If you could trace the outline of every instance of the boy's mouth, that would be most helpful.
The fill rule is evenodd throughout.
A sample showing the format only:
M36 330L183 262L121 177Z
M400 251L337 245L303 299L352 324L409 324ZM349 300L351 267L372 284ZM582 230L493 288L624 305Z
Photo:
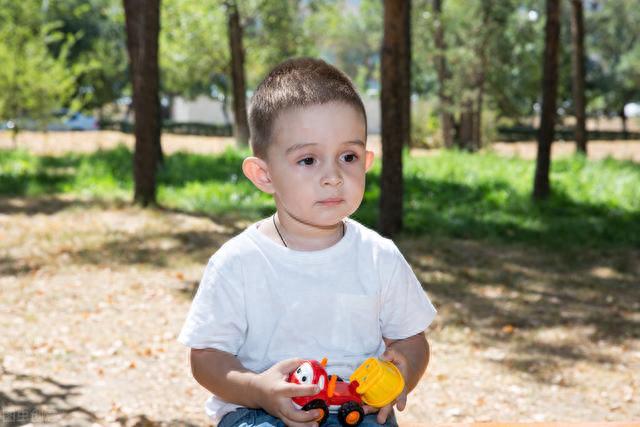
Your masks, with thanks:
M332 206L337 205L343 202L344 200L345 199L337 198L329 198L319 201L318 203L324 206Z

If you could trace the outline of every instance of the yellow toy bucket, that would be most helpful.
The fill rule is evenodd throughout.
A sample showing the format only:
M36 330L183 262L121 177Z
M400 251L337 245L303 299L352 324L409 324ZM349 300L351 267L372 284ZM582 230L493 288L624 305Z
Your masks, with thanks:
M362 363L350 377L350 381L357 381L359 385L356 391L361 395L364 402L368 405L380 408L394 401L404 388L404 380L401 373L393 363L380 360L376 358L369 358Z

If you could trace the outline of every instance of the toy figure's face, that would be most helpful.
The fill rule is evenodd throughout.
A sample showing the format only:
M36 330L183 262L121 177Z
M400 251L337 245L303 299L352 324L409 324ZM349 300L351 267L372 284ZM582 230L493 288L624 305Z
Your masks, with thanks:
M313 369L310 363L306 362L297 368L294 374L294 378L296 379L298 383L308 385L313 384L313 380L314 374Z
M314 369L314 366L309 362L303 362L293 373L291 377L291 381L295 383L303 384L307 385L316 384L323 390L325 386L326 379L326 375L323 370L318 369Z

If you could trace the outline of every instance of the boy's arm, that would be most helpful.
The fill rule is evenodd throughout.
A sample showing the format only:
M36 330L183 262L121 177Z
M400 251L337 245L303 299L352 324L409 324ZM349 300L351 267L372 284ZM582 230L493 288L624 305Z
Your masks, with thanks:
M414 389L425 372L429 362L430 350L428 342L423 332L404 339L398 340L383 338L386 346L386 350L381 357L384 360L390 361L397 365L405 380L405 388L395 401L388 405L379 409L377 419L378 423L384 424L394 405L401 411L405 408L408 393ZM367 406L365 412L370 413L374 412L378 409Z
M236 357L229 353L214 349L192 349L190 353L190 360L192 375L200 385L225 401L249 408L260 408L257 392L251 385L257 374L245 368Z
M302 359L291 359L278 363L266 371L260 374L251 371L244 367L236 357L229 353L215 349L191 349L190 358L192 373L197 382L224 401L249 408L261 408L276 417L281 419L286 425L294 427L308 427L318 424L313 422L318 416L317 411L302 411L294 408L291 398L297 396L304 396L316 394L319 390L316 385L303 385L286 382L289 373L302 363Z

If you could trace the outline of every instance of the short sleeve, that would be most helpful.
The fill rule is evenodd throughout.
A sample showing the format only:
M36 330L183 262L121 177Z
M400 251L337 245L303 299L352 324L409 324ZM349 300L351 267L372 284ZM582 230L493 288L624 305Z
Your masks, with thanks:
M388 283L383 284L380 318L382 335L386 338L393 339L403 339L424 331L435 318L436 312L434 307L411 268L397 247L394 252L396 261Z
M244 341L247 327L243 288L241 281L232 281L223 276L216 262L215 263L215 254L209 261L187 316L186 320L178 337L178 341L189 347L198 349L207 348L215 348L236 355Z

